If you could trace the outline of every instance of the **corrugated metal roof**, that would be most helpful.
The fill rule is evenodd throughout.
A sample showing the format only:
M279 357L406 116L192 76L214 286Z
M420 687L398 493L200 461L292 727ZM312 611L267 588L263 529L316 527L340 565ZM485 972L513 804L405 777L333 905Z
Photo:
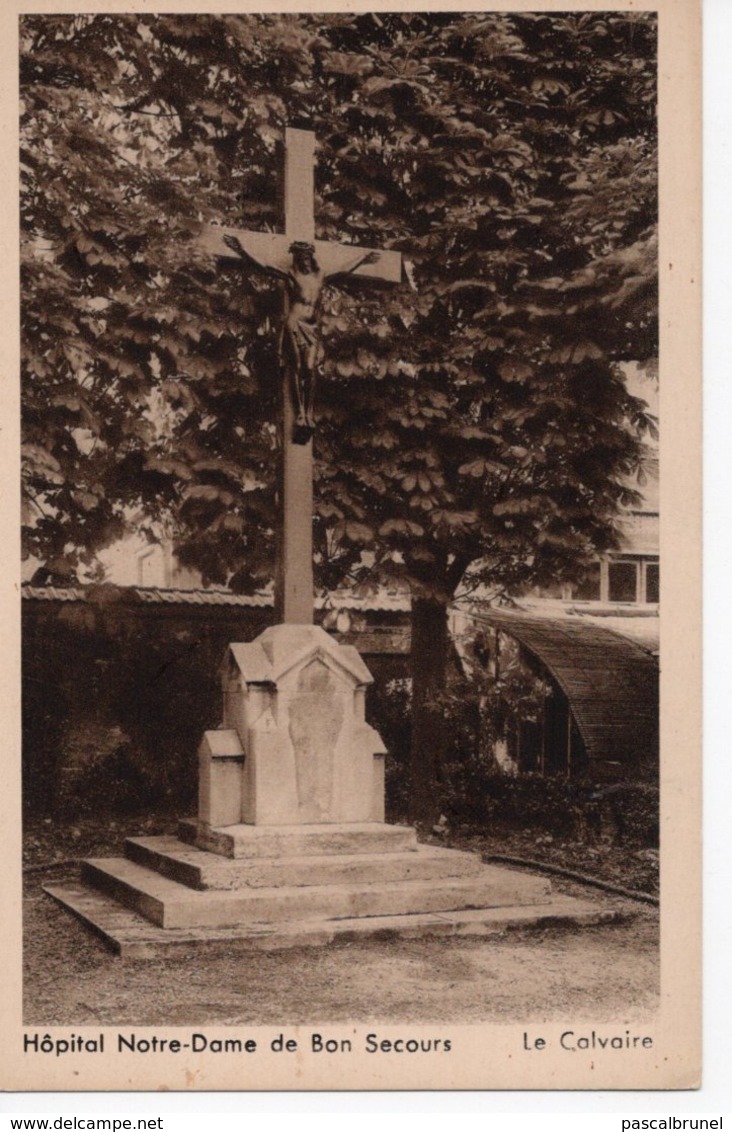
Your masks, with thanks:
M25 584L22 587L22 597L36 600L77 601L84 600L84 593L82 587L76 588L38 587Z
M64 588L49 586L39 587L24 584L22 594L24 598L43 601L72 602L98 601L106 589L111 598L116 590L123 597L144 604L188 604L238 606L267 608L273 605L271 596L264 594L240 595L218 590L168 590L160 588L132 587L121 587L79 586Z
M639 644L610 629L571 618L554 619L533 617L501 610L488 610L471 617L511 635L544 664L567 696L590 758L595 761L629 763L649 760L658 750L658 663L656 658Z
M156 587L124 587L108 586L107 591L111 597L116 589L127 600L144 604L174 604L239 607L250 608L272 608L274 603L272 593L259 593L251 595L235 594L225 590L211 589L204 590L164 589ZM384 591L367 596L355 596L346 592L337 592L315 599L316 608L328 608L370 612L409 612L411 606L409 594ZM37 587L25 584L22 588L23 597L30 600L65 602L81 602L99 599L105 587L95 586L78 586L65 588L50 586Z
M596 624L600 627L616 632L620 636L630 639L653 655L658 656L660 645L660 622L658 617L640 617L609 615L593 615L591 611L583 612L579 616L583 622Z
M621 636L634 641L651 653L658 654L660 645L660 620L657 606L634 604L602 603L598 601L572 601L522 596L516 604L517 610L531 617L557 619L568 617L615 631Z

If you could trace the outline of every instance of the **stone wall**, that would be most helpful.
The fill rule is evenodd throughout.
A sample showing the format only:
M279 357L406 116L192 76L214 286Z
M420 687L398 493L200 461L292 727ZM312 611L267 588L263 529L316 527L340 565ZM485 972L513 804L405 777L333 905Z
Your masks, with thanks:
M219 667L229 641L250 641L272 622L273 613L266 604L237 605L177 600L162 591L156 596L133 589L105 586L82 592L32 591L23 597L23 769L24 807L27 814L75 817L90 813L138 813L164 808L179 816L196 810L197 748L204 730L219 726L222 712ZM408 614L380 613L366 617L362 634L350 631L347 641L357 645L362 635L364 657L376 680L371 695L372 712L389 680L407 675Z

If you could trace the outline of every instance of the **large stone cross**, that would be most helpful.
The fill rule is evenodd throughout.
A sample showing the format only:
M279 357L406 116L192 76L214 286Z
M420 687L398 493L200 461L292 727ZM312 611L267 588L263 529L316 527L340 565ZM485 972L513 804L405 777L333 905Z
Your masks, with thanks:
M310 277L293 274L293 244L311 245L319 274L311 285L317 288L311 318L301 318L290 335L292 356L309 351L309 338L319 339L319 303L321 286L337 275L350 274L397 284L401 278L401 257L398 252L374 250L316 240L314 210L314 163L315 135L311 131L289 128L285 130L284 234L251 231L225 227L208 227L204 234L204 247L216 256L245 263L297 289L299 279L307 286ZM278 623L313 624L313 467L312 440L299 428L303 412L301 394L292 391L292 357L283 359L283 415L280 456L278 537L275 588L275 615ZM307 364L316 365L317 340ZM286 336L290 325L283 320L283 331Z

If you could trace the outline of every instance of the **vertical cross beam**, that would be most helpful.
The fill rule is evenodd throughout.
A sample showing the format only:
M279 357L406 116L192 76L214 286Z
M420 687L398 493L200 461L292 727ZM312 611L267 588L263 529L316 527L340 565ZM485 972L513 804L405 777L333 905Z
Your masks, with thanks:
M286 379L282 384L283 405L280 417L280 462L278 492L278 547L275 582L275 618L278 623L313 624L313 450L312 439L305 444L293 444L292 439L295 417L295 410L290 382ZM285 132L285 191L284 195L285 233L287 239L313 242L315 230L314 211L314 162L315 134L309 131L287 128Z
M315 134L307 130L286 128L284 158L284 234L255 232L226 227L202 227L201 240L206 252L220 258L243 262L251 269L273 273L285 285L292 281L293 260L289 248L296 240L314 245L319 267L326 281L345 273L389 283L400 283L402 270L400 253L315 240L314 193ZM313 569L312 565L313 495L313 463L312 442L293 444L297 414L290 375L278 372L274 378L282 387L282 402L278 428L279 445L275 585L275 615L278 623L313 624Z
M313 243L315 238L314 190L315 133L309 131L287 127L285 131L285 234L289 241L301 240Z

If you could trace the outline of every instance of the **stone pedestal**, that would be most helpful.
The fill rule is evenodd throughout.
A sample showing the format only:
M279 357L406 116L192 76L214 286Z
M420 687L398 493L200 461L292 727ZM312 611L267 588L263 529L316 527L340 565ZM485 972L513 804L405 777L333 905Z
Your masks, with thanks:
M223 721L221 730L206 732L199 751L199 821L203 841L209 829L242 823L260 826L384 821L384 746L377 732L365 722L365 690L373 679L354 647L338 645L322 628L306 625L278 625L267 630L251 644L230 644L222 667Z
M147 956L190 945L266 949L327 943L336 938L349 938L491 933L513 927L557 923L595 923L614 915L602 908L552 896L549 880L484 865L475 854L418 844L414 828L384 824L384 747L377 732L364 722L365 691L372 678L354 648L339 645L321 629L307 625L281 625L267 630L254 643L229 645L222 669L224 710L221 729L206 732L200 746L199 818L180 822L179 835L126 839L123 857L84 861L79 882L45 889L123 955Z

